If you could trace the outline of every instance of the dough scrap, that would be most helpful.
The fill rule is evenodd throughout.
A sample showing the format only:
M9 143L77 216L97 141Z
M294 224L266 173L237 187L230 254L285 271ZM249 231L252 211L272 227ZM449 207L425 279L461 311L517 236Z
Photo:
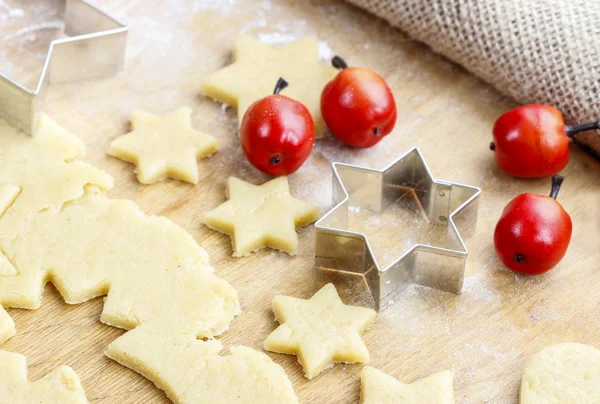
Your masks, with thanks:
M217 151L219 144L218 140L212 136L192 128L191 123L191 109L183 107L160 117L139 109L132 110L132 131L115 139L111 144L109 153L114 156L137 165L137 179L144 184L151 184L168 177L196 184L199 180L197 164L197 159L210 155Z
M546 404L550 403L571 404L594 404L600 402L600 350L587 345L576 343L562 343L548 346L532 356L527 364L521 384L520 397L520 404Z
M0 402L5 403L36 404L83 404L88 403L84 390L77 375L72 368L65 366L58 368L44 377L34 382L27 382L27 365L26 358L19 354L0 350L0 369L2 369L2 377L0 377Z
M454 404L454 399L452 377L452 373L448 370L439 372L409 384L405 384L390 376L372 367L364 366L361 377L361 404L399 404L403 403L410 404Z
M326 285L308 300L279 295L274 298L272 304L276 319L281 325L270 334L264 342L264 349L274 352L297 355L300 363L303 367L307 378L312 379L335 362L353 363L360 362L367 362L370 358L368 351L360 335L368 328L375 318L377 312L364 307L344 305L332 283Z
M112 187L112 178L107 174L85 163L73 161L84 149L80 141L44 116L36 137L27 136L4 123L0 124L0 184L5 193L18 188L19 194L0 211L0 253L14 266L16 274L0 275L0 304L6 307L34 309L40 306L44 286L50 280L68 303L79 303L107 293L101 320L109 325L130 329L146 322L168 323L176 321L196 336L210 338L223 332L240 309L236 291L225 281L214 275L206 253L187 232L165 218L145 215L131 200L109 200L103 191Z
M297 253L298 241L296 229L314 222L318 218L319 212L317 207L301 200L291 197L287 177L279 177L258 186L246 182L231 176L228 180L227 193L229 200L223 203L213 210L205 214L203 221L209 228L228 234L232 237L234 256L244 256L265 247L270 247L293 255Z
M237 108L240 124L246 110L253 102L272 93L278 78L283 77L290 85L280 93L299 101L307 107L313 118L315 125L315 138L323 137L325 125L320 110L320 101L321 93L326 84L337 74L337 70L320 62L318 58L318 39L313 36L308 36L279 47L270 46L250 36L241 34L237 37L234 50L234 63L220 69L205 78L201 85L201 92L209 97Z
M124 335L110 344L107 353L109 357L145 376L166 392L167 396L176 403L188 404L253 403L259 404L268 403L294 404L298 402L292 386L283 369L275 363L265 354L244 346L232 347L230 356L219 356L222 346L218 340L201 341L195 338L194 334L184 331L172 332L173 327L162 324L147 323ZM176 325L175 329L180 330Z
M0 306L0 344L4 343L5 341L9 339L16 334L15 324L6 311Z

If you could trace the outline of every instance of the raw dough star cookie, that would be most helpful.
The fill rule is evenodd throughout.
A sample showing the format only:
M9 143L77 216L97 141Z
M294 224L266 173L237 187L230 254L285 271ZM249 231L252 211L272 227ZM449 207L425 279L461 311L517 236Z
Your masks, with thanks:
M70 367L64 366L57 369L36 382L27 382L27 365L25 357L19 354L0 350L0 367L2 371L0 379L0 403L15 404L83 404L88 403L84 390L76 373Z
M590 346L577 343L562 343L546 347L531 357L526 367L522 381L520 393L520 404L546 404L550 403L571 404L595 404L600 403L600 350Z
M200 90L207 96L237 108L240 124L246 110L253 102L272 93L278 78L283 77L290 85L280 93L299 101L307 107L313 117L315 125L315 137L323 137L324 123L320 110L320 98L323 87L338 73L335 69L318 61L318 39L313 36L308 36L286 45L275 47L263 43L255 38L245 35L239 35L236 41L234 52L235 62L209 75L203 82Z
M233 256L243 256L265 247L271 247L292 254L296 254L298 241L296 229L314 222L318 217L318 207L292 197L290 193L287 177L279 177L259 186L253 185L231 176L228 180L227 193L229 200L206 214L203 222L209 227L221 232L231 235L234 252Z
M366 366L363 370L361 378L361 404L447 404L454 404L454 399L452 377L451 371L444 371L437 373L416 381L410 384L405 384L390 376L374 368Z
M196 184L199 179L197 165L197 159L213 154L218 148L218 139L191 127L191 110L187 108L180 108L161 117L156 116L139 109L133 110L131 119L133 131L114 140L110 146L110 154L128 162L134 163L137 167L137 179L144 184L150 184L165 178L169 177Z
M175 334L168 324L145 325L145 324L119 338L109 346L107 355L118 362L142 374L166 392L167 396L176 403L189 404L219 404L223 403L232 404L263 404L267 403L290 404L297 404L297 399L290 382L283 369L263 353L241 346L231 348L231 355L219 356L222 346L218 340L201 341L196 339L195 335L176 328Z
M0 275L0 304L6 307L34 309L40 307L44 285L51 281L68 303L80 303L98 296L107 295L101 317L104 323L129 330L147 322L162 324L198 337L210 338L223 332L240 309L236 291L225 281L214 275L206 251L197 244L191 235L164 217L146 216L132 201L108 199L104 191L113 185L109 175L85 163L73 161L85 149L80 141L44 116L35 137L26 136L0 121L0 253L13 268Z
M269 351L297 355L305 371L305 376L310 379L316 376L323 370L338 362L352 363L359 362L367 362L370 358L369 353L360 335L368 328L375 318L376 312L368 308L344 305L339 297L333 284L327 284L308 300L285 296L276 296L272 304L276 319L281 325L268 336L264 343L264 348Z

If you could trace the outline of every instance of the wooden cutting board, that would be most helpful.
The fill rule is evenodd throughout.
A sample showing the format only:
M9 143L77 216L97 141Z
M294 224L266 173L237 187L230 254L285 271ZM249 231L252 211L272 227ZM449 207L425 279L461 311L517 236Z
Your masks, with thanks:
M453 370L456 400L460 403L517 403L520 379L528 357L546 345L571 340L600 347L599 228L600 164L574 148L559 198L572 217L575 229L568 254L558 267L546 275L533 278L517 276L504 268L493 251L492 230L506 202L523 191L548 193L550 180L523 181L511 178L498 169L488 148L494 119L514 105L496 91L379 20L338 0L316 2L231 0L165 0L139 1L97 0L106 10L130 23L126 68L118 77L51 86L45 112L85 141L88 150L84 160L112 174L116 181L111 197L133 199L146 213L164 215L187 230L208 251L217 274L238 289L244 311L220 338L226 347L243 344L261 351L264 338L276 327L270 307L273 296L279 294L308 298L327 281L313 269L313 226L300 230L300 254L294 258L268 249L241 259L233 258L229 238L200 224L200 215L224 201L225 181L230 174L257 184L269 179L247 164L239 145L235 112L199 95L198 82L204 75L230 62L233 43L239 32L249 32L270 43L280 43L311 33L319 36L324 58L339 53L352 64L373 68L387 79L396 97L400 115L395 130L377 146L368 150L352 150L331 138L319 140L309 161L290 179L293 193L328 211L331 195L331 162L338 161L382 168L414 145L420 147L435 177L482 187L477 234L467 242L470 252L464 291L460 296L419 287L409 287L391 308L381 312L364 337L372 358L369 364L407 383L444 369ZM64 303L56 290L48 284L41 309L33 311L9 309L19 333L0 348L21 353L29 359L31 379L37 379L62 363L77 370L91 403L166 403L166 396L147 380L102 355L108 344L124 331L100 324L101 298L74 307ZM137 183L131 165L105 155L110 140L128 131L128 114L135 106L159 114L183 105L194 108L194 126L218 137L223 146L216 155L200 162L201 180L197 186L169 180L148 186ZM0 0L0 69L30 85L36 81L48 42L60 35L59 0L22 1ZM302 403L358 403L361 365L337 365L310 382L293 356L267 353L286 370ZM380 234L382 254L401 253L385 248L386 233ZM347 303L358 299L343 288L339 289ZM407 228L388 229L388 235L406 232Z

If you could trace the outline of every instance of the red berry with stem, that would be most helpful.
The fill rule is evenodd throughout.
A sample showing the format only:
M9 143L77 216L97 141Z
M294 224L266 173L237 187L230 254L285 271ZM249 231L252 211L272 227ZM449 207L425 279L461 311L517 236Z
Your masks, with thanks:
M572 231L572 224L570 216L556 199L563 180L562 176L554 175L552 179L552 189L550 196L528 193L521 194L512 200L505 208L496 226L494 234L494 243L496 252L501 261L513 271L530 275L535 275L543 273L551 269L564 257L570 242Z
M324 88L321 95L321 109L322 115L327 125L333 134L348 145L359 148L366 148L375 145L385 136L391 132L395 125L397 114L395 101L392 93L385 80L372 70L348 66L342 58L335 56L332 61L333 66L341 70Z
M567 126L564 122L562 114L554 107L547 105L532 104L516 108L502 115L496 122L493 129L494 142L489 146L495 153L496 160L500 168L506 172L517 177L526 178L539 178L548 177L561 171L567 164L569 160L569 146L575 134L586 130L600 129L600 121L581 125Z
M303 104L278 93L289 84L281 77L275 86L274 93L251 104L244 115L240 130L241 144L248 161L258 169L264 172L276 176L292 174L302 165L311 153L314 142L314 124L311 114Z

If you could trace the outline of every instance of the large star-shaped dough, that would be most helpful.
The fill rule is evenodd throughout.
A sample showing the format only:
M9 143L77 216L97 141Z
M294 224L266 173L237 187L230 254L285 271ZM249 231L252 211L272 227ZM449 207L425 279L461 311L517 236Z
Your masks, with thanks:
M245 35L239 35L236 41L234 52L235 62L209 75L201 84L201 91L207 96L237 108L240 124L246 110L253 102L272 93L279 77L283 77L290 85L280 93L299 101L307 107L313 117L315 125L315 137L323 137L324 123L320 110L320 96L325 85L336 75L337 70L318 61L318 39L313 36L308 36L283 46L275 47L263 43L255 38Z
M454 400L452 380L452 373L449 371L444 371L437 373L416 381L410 384L405 384L390 376L376 369L367 366L363 370L361 380L361 404L413 404L417 403L422 404L453 404Z
M296 229L314 222L318 217L319 212L317 207L291 196L287 178L283 176L272 180L259 186L254 185L233 177L228 178L227 194L230 199L205 215L204 222L207 226L221 232L229 234L232 238L234 256L244 256L265 247L270 247L294 255L297 251L298 241Z
M196 184L199 179L197 165L197 159L210 155L218 149L218 140L212 136L192 128L191 123L191 109L183 107L159 117L138 109L132 111L132 132L119 137L110 144L110 154L123 160L133 163L137 166L137 179L144 184L150 184L167 177L173 178Z
M376 312L368 308L344 305L339 297L333 284L327 284L308 300L285 296L276 296L273 301L273 310L277 320L282 324L271 333L264 342L264 348L269 351L297 355L305 371L305 376L310 379L318 375L321 371L337 362L353 363L369 361L370 355L360 336L374 320Z
M72 368L65 366L59 368L35 382L27 382L27 365L25 357L19 354L0 350L0 367L2 371L0 379L0 402L4 403L67 404L88 404L84 390L77 375Z

